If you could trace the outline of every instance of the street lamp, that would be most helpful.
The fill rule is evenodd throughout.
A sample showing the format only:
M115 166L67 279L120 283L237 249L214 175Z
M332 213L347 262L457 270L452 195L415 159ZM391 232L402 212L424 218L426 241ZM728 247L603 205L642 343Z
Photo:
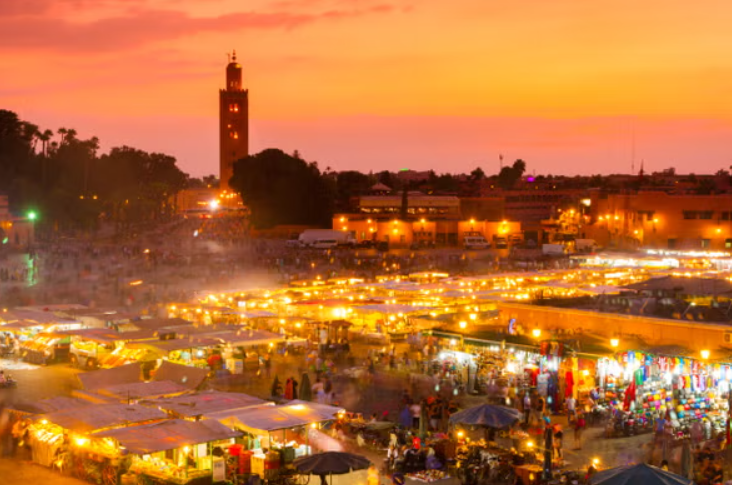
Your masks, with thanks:
M614 338L610 340L611 347L616 348L619 346L619 339L615 338Z

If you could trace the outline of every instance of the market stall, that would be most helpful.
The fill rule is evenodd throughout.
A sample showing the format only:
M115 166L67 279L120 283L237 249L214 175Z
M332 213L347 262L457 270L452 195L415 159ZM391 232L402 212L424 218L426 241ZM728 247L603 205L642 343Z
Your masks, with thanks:
M225 464L216 449L228 447L241 434L213 420L193 421L174 419L150 424L100 431L93 434L92 438L108 440L115 445L118 453L127 458L126 476L141 477L154 483L181 485L206 485L225 479Z
M32 459L35 463L63 470L69 470L75 477L100 482L106 485L116 485L122 464L121 454L112 441L91 436L95 431L119 428L119 427L158 421L166 418L166 414L159 410L136 405L117 404L92 405L85 403L81 406L77 406L34 417L29 429L29 441Z
M676 355L646 351L629 351L618 353L614 357L602 359L598 362L597 377L598 387L592 395L598 406L605 406L614 419L627 421L626 417L632 417L636 431L650 431L654 420L664 418L671 423L673 437L677 440L689 437L691 432L695 432L695 439L711 439L724 431L729 410L728 399L732 374L732 364L709 360L709 352L701 359L690 357L688 352L677 350ZM607 433L612 437L616 433Z
M37 333L33 338L20 342L20 356L24 361L35 364L44 365L59 362L65 362L69 360L70 352L70 336L61 333L47 332Z

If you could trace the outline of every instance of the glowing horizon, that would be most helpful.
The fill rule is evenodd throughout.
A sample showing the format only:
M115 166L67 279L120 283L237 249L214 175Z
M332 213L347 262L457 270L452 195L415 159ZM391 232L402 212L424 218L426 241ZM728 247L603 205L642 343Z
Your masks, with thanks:
M527 160L529 172L562 174L628 172L634 160L636 171L643 160L647 172L674 166L680 172L709 173L732 165L732 100L725 95L732 76L732 62L727 59L729 4L720 0L706 2L703 10L688 4L650 0L640 5L629 0L592 2L526 0L509 4L482 0L438 1L250 0L245 7L233 0L6 0L0 3L0 48L5 66L0 105L45 128L74 127L82 137L99 136L103 149L124 144L176 156L182 169L196 176L217 173L217 90L223 86L226 52L236 49L251 99L250 153L274 146L337 170L380 170L400 167L441 172L467 172L480 165L489 175L498 171L498 157Z

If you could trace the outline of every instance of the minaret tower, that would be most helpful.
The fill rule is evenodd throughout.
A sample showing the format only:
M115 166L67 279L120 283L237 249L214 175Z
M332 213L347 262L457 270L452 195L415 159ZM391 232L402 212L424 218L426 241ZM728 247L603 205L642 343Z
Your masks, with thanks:
M236 52L233 51L226 69L226 88L220 91L220 190L229 190L229 181L233 174L233 162L248 156L248 90L242 89L242 66L236 62Z

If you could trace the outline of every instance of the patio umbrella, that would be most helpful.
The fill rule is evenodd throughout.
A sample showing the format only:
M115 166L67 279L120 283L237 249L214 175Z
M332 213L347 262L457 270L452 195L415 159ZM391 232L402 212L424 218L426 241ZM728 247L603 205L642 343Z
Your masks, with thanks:
M292 464L299 473L306 474L319 475L321 478L321 483L325 483L324 477L328 475L339 474L345 474L355 470L367 469L371 466L371 462L365 457L345 452L329 451L298 458Z
M305 401L312 401L312 394L311 385L308 373L303 373L300 385L299 399Z
M693 485L694 481L668 471L665 471L660 468L642 463L640 464L613 468L595 473L589 480L590 485Z
M502 429L506 428L510 426L521 418L521 413L516 409L503 406L487 404L483 404L456 413L449 417L449 421L451 425L459 424L475 426L482 426L491 428Z

